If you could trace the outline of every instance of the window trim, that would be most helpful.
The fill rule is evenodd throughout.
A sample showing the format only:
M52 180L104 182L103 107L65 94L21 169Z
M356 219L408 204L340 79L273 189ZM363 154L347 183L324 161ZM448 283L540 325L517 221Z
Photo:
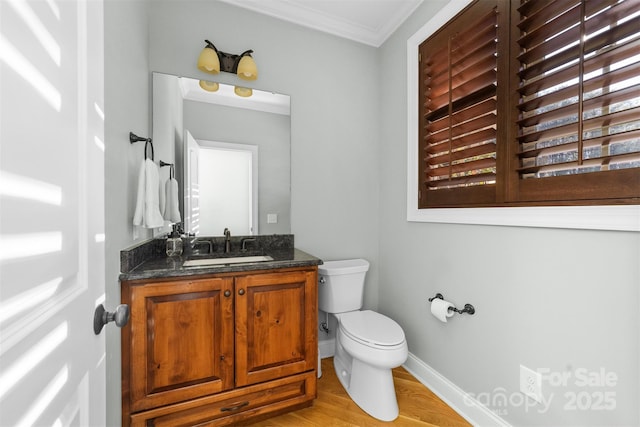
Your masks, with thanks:
M418 46L474 0L451 0L424 25L407 40L407 222L420 222L534 227L578 229L629 231L640 231L640 205L602 206L504 207L492 208L440 208L418 209L417 191L418 159Z

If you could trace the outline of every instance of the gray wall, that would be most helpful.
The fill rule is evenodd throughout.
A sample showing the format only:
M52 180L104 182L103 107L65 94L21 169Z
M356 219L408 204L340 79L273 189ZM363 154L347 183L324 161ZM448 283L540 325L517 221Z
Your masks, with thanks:
M133 242L131 223L136 173L143 147L130 147L126 137L130 130L144 134L149 128L150 71L204 78L194 65L207 37L225 52L236 53L252 48L261 75L253 87L289 94L292 100L292 229L298 247L326 260L363 256L373 264L367 279L365 304L393 317L404 327L411 352L466 392L478 395L504 388L509 395L517 391L519 364L561 373L583 368L591 372L603 368L618 375L616 387L545 388L546 393L554 396L550 410L540 414L535 408L509 407L500 415L514 425L638 425L640 320L638 316L640 233L406 223L406 40L446 2L427 1L379 50L216 2L153 1L147 21L144 3L107 0L105 7L105 86L107 178L107 304L111 306L119 299L117 251ZM108 413L110 426L120 422L119 341L113 329L108 337ZM565 392L596 392L615 391L616 411L564 411ZM474 303L477 315L459 317L444 325L428 314L427 298L439 291L457 304ZM532 269L531 259L548 263L546 269ZM223 73L218 80L234 84L237 78Z
M129 246L134 242L132 221L135 205L138 173L144 150L144 143L129 144L129 131L146 138L150 133L150 96L151 80L148 63L148 17L145 2L105 0L104 5L105 75L105 186L106 280L105 284L106 298L105 306L112 309L120 303L120 289L118 278L120 269L119 251ZM107 353L107 426L121 425L120 334L119 328L105 328ZM150 233L143 232L138 239L150 238Z
M519 364L535 369L548 369L553 373L572 372L567 387L553 386L543 379L543 395L553 398L549 410L539 414L539 405L526 411L523 404L488 406L513 425L565 426L612 425L636 426L640 424L638 413L639 389L639 336L640 233L415 223L406 222L407 131L406 41L430 19L442 4L429 1L424 3L379 51L381 106L379 157L380 208L379 213L379 310L397 320L404 327L411 352L462 389L477 396L486 393L492 397L516 395L519 389ZM470 301L478 311L474 316L457 316L445 325L430 315L427 299L439 292L460 307ZM563 410L564 405L570 405L568 393L596 400L599 392L615 392L616 410ZM618 376L615 387L576 386L576 370L582 369L598 374L601 368ZM545 263L545 268L534 268L534 263Z

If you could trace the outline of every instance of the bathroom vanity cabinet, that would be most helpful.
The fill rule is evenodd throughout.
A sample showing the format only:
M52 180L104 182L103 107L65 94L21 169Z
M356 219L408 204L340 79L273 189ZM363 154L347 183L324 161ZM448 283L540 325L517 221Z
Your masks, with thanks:
M317 343L317 265L304 267L219 273L167 278L122 281L122 302L129 305L131 310L130 323L122 329L122 382L123 426L165 426L228 425L311 405L316 395Z

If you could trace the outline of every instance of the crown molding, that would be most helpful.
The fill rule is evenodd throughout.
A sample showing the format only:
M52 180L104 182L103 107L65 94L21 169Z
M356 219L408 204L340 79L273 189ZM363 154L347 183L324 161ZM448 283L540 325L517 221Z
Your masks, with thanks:
M239 7L337 36L375 47L381 46L387 39L415 10L424 0L378 0L374 2L365 2L361 0L343 0L339 2L326 1L274 0L219 0Z

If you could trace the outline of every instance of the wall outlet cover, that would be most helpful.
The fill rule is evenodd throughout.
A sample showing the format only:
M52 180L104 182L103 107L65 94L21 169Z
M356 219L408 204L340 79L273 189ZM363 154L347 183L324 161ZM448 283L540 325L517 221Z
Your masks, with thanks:
M542 378L541 374L526 367L520 364L520 391L527 396L531 397L531 398L540 403L543 400L542 395Z

